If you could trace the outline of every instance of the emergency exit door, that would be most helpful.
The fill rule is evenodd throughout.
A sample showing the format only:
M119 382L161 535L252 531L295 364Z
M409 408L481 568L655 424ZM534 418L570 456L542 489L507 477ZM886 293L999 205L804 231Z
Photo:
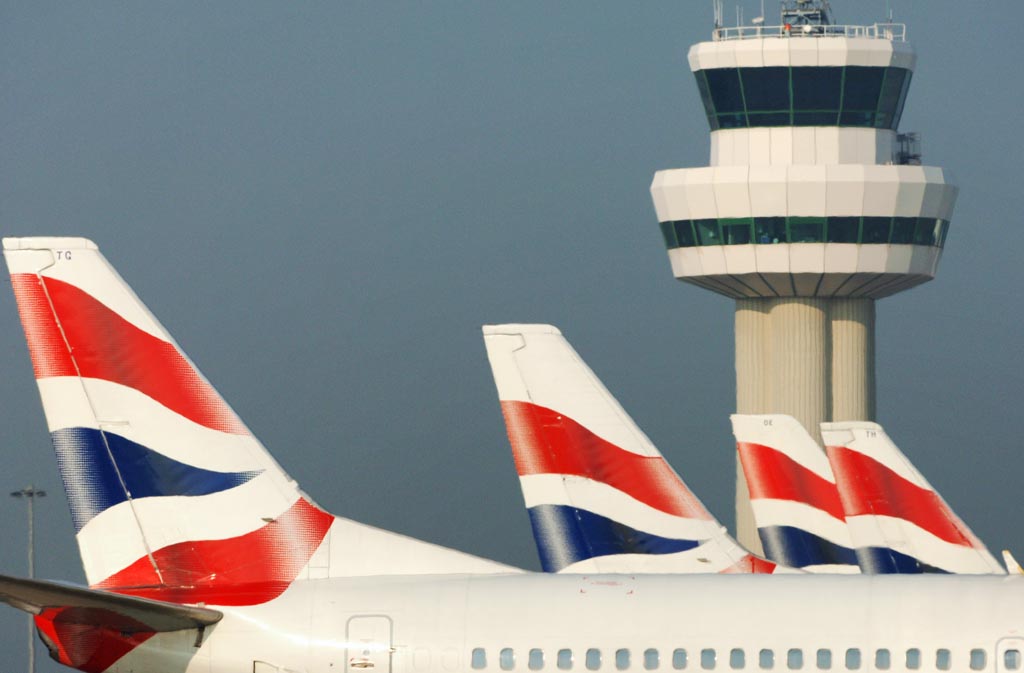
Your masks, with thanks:
M346 673L391 673L391 662L393 651L393 623L388 615L358 615L350 618L346 625Z

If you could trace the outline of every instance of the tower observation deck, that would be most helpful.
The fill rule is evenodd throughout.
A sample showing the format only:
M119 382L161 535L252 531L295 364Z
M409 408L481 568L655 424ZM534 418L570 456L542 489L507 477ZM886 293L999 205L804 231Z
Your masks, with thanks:
M942 254L957 193L947 170L920 165L919 154L908 150L914 137L897 134L916 60L902 24L836 25L825 0L785 1L780 26L715 27L712 40L691 46L688 57L711 131L710 166L658 171L650 189L675 278L735 299L735 327L737 414L783 413L796 417L820 444L820 422L875 419L875 301L933 279ZM737 533L740 541L755 551L760 549L741 472L737 471Z

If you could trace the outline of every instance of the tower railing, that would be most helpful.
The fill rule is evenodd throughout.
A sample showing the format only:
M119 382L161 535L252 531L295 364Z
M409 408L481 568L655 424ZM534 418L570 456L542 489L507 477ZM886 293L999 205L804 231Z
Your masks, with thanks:
M906 25L899 23L878 23L871 25L790 25L770 26L758 25L723 27L715 28L712 36L714 41L723 41L783 37L839 37L879 39L902 42L906 41Z

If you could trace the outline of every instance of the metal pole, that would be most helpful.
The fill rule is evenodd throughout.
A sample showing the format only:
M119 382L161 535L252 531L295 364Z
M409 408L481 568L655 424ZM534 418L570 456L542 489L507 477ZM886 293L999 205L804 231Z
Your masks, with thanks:
M40 489L36 489L32 484L18 491L11 492L11 496L17 498L23 497L27 500L28 528L28 579L33 579L35 574L34 565L34 498L39 497L46 497L46 492ZM34 621L33 616L29 614L28 623L28 673L35 673Z

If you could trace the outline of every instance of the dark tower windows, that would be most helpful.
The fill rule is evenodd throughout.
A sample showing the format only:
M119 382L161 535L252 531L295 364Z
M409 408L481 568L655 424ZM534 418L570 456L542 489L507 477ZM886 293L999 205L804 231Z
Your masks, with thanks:
M726 68L699 70L695 74L711 129L784 126L845 126L896 130L901 116L912 73L907 69L890 67L847 66L843 67L786 67Z

